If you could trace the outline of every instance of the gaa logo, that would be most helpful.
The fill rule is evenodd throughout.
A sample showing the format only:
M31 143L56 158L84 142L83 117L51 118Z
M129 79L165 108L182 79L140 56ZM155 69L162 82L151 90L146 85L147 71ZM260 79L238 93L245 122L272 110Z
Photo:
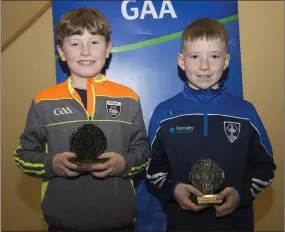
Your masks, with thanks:
M156 9L152 1L148 0L144 1L142 8L141 8L138 3L137 5L135 0L129 1L124 0L121 5L121 11L124 18L128 20L143 19L145 19L145 16L148 15L154 19L163 19L165 14L169 14L173 18L177 18L177 16L172 4L171 1L162 1L162 5L161 5L160 9Z
M70 109L69 107L66 107L62 108L58 108L54 109L54 114L58 116L58 115L71 114L73 113Z

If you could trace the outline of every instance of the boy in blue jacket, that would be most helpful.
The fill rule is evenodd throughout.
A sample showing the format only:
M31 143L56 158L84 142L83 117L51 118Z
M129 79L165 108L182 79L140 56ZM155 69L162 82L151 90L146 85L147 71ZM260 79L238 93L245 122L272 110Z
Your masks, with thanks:
M178 57L178 66L185 71L187 79L182 92L157 106L151 120L149 128L149 136L152 152L152 158L147 170L147 178L146 183L148 188L161 202L167 218L167 230L204 231L254 231L253 202L257 195L265 189L273 180L276 167L274 163L270 142L262 123L253 105L245 100L235 97L228 92L222 80L222 74L229 64L230 56L227 52L228 40L228 34L223 25L217 21L205 18L201 18L188 25L182 35L182 50ZM202 192L193 186L189 180L189 172L194 164L202 158L209 158L216 162L224 171L225 177L222 190L218 193L218 198L224 201L219 205L197 205L191 199L190 195L202 196Z

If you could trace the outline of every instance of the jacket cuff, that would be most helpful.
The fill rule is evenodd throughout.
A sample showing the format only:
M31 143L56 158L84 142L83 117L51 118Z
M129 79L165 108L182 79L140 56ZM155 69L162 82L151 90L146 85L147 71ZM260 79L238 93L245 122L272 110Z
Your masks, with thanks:
M166 187L165 192L165 196L166 200L171 201L176 201L174 194L176 186L179 182L177 182L175 183L170 180L168 180L168 182L165 187Z
M55 177L56 175L53 170L53 166L52 163L55 156L56 155L52 155L48 154L44 162L44 166L46 174L46 175L49 179Z
M125 166L123 170L122 171L120 176L123 178L127 178L128 177L130 172L131 172L131 168L133 167L133 160L131 156L126 154L127 155L123 155L121 154L125 162Z
M254 199L251 194L250 191L250 189L244 184L239 184L241 185L237 185L233 186L236 191L238 192L239 196L239 202L238 207L247 207L252 204L252 202Z

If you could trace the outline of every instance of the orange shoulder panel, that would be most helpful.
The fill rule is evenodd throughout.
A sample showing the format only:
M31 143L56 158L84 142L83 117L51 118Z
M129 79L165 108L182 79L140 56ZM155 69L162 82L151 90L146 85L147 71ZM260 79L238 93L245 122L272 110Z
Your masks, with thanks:
M68 99L72 99L72 97L71 97L67 87L67 82L63 82L63 83L58 84L50 87L43 90L34 97L35 102L37 103L43 100L51 100Z
M135 92L131 89L130 88L125 86L111 81L107 81L106 83L102 85L98 88L96 88L96 95L101 96L106 96L122 98L131 98L137 101L138 101L139 97L136 92Z

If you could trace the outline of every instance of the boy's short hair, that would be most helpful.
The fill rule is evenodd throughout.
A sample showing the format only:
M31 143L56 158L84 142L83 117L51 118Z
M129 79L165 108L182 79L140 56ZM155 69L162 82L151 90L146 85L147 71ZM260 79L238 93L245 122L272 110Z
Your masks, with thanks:
M90 34L95 35L97 34L105 37L107 43L110 42L110 34L111 34L110 30L109 23L105 17L100 11L96 9L86 8L76 8L78 9L73 9L63 15L59 21L56 26L56 41L58 46L62 47L64 38L74 35L83 35L85 28Z
M218 39L225 43L225 48L227 51L228 43L228 34L223 24L215 20L207 18L200 18L187 25L182 34L182 49L187 41L191 41L192 42L198 39L201 39L206 38L207 40Z

